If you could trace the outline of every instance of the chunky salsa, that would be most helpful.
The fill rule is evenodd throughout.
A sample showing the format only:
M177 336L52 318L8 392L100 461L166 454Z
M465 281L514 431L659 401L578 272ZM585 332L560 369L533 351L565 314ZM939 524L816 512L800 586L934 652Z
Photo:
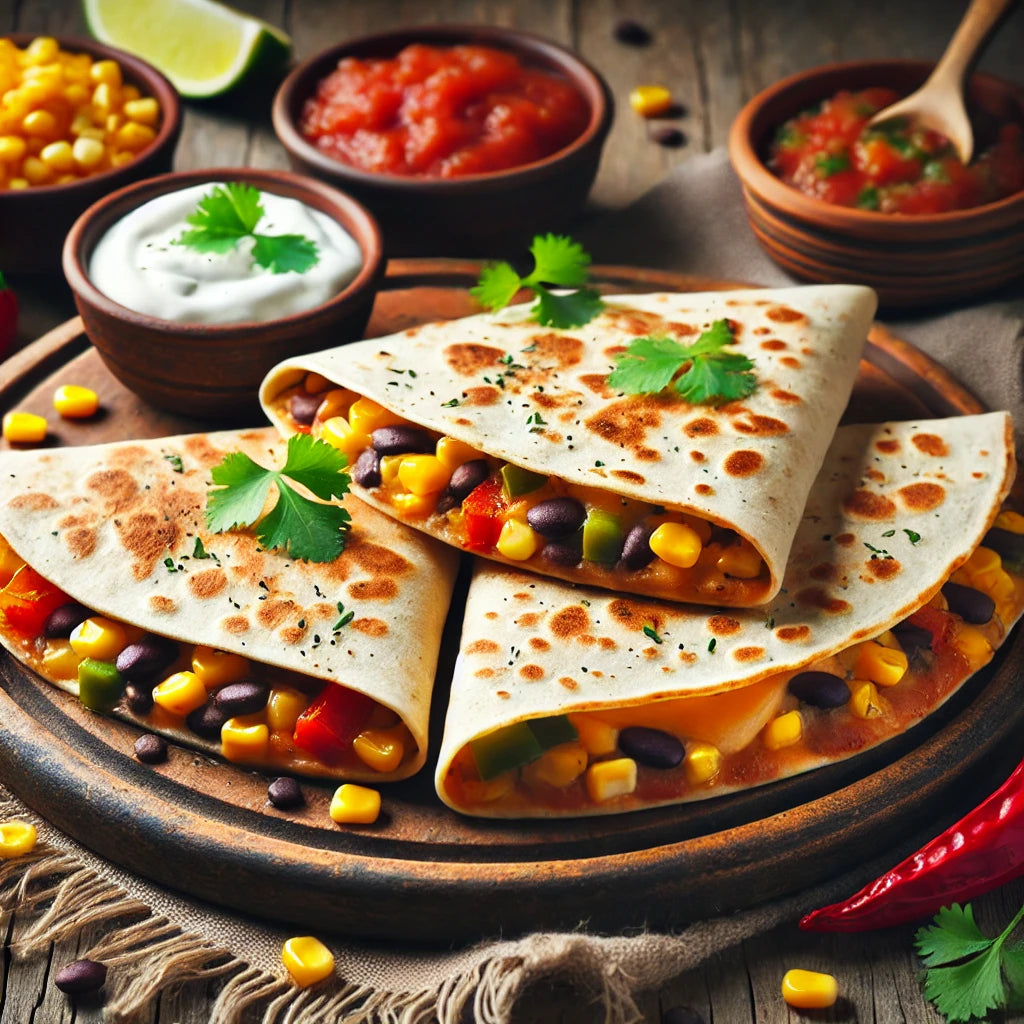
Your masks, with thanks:
M966 166L960 162L951 143L944 136L900 118L870 128L866 125L873 115L900 97L891 89L876 87L857 92L843 91L784 123L776 134L769 155L769 166L781 179L803 193L834 204L888 213L934 214L980 206L1024 190L1024 133L1019 123L1003 123L995 141Z
M304 136L326 154L363 170L403 175L446 178L496 171L534 162L568 145L584 131L590 117L587 101L569 82L551 72L524 66L515 55L480 45L440 47L412 43L392 58L345 58L319 84L315 95L306 102L299 125Z

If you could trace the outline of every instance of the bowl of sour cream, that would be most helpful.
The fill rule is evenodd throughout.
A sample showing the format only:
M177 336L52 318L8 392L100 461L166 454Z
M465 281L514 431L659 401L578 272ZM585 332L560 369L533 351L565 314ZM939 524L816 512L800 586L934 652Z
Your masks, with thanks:
M329 185L292 173L241 167L168 173L121 189L88 208L73 225L64 244L63 267L87 335L116 379L152 406L204 419L239 421L258 413L257 388L268 369L284 358L361 338L385 267L378 223L360 203Z

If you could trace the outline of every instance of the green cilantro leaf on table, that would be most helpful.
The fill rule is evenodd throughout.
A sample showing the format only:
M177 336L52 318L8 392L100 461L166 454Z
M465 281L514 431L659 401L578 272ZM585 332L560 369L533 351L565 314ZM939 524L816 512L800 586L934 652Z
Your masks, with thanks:
M256 229L265 212L260 200L260 190L243 183L230 182L216 186L199 200L196 211L185 218L192 227L184 231L174 242L201 252L224 254L233 250L242 238L254 238L252 257L256 264L275 273L306 272L320 260L316 244L305 236L297 234L270 235L257 233Z
M975 923L972 905L964 905L954 904L939 911L931 925L919 929L915 935L915 947L926 969L923 993L950 1022L963 1022L985 1017L990 1010L1006 1006L1016 993L1019 997L1024 979L1024 945L1019 941L1011 945L1007 941L1024 917L1023 906L1003 932L992 939L984 935Z
M242 452L230 452L210 473L217 488L208 494L206 520L209 529L217 533L248 527L258 523L257 540L265 549L287 551L293 558L317 562L333 561L344 550L351 517L345 509L329 502L331 498L341 498L349 491L349 476L345 471L348 457L328 444L303 433L289 438L285 463L280 470L264 468ZM277 490L277 501L265 516L263 512L272 484ZM323 502L314 501L295 489L289 481L297 482Z
M470 294L486 309L496 311L508 306L519 290L524 288L533 292L538 299L531 308L531 316L538 324L559 328L581 327L598 315L604 304L596 290L585 287L589 272L590 257L580 245L568 237L549 233L542 236L535 236L530 247L535 266L527 276L521 277L512 266L505 262L490 263L484 267L476 286L470 289ZM576 290L562 294L551 291L550 286Z
M681 397L692 404L717 404L746 397L754 391L757 383L752 359L739 353L726 350L735 340L727 320L716 321L691 344L685 345L670 337L643 337L634 339L616 358L616 367L608 376L609 385L622 392L633 394L656 394L672 385Z

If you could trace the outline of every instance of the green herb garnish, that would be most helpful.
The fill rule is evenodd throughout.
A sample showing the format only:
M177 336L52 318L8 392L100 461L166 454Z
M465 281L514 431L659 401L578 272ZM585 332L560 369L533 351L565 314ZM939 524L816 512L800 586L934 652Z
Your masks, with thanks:
M242 238L251 237L255 241L251 256L256 264L275 273L295 272L304 273L319 261L316 243L300 234L269 235L256 233L255 229L265 212L260 202L260 192L253 186L237 182L230 182L215 187L200 199L196 211L185 218L192 228L185 231L173 242L201 252L222 254L232 251Z
M661 637L653 626L645 624L643 627L643 633L657 644L663 644L663 638Z
M211 472L213 483L219 487L208 494L206 518L208 528L217 533L250 526L259 522L257 540L267 550L285 550L295 558L316 562L330 562L343 552L351 518L346 510L334 504L313 501L291 486L289 479L298 483L324 502L332 498L341 498L349 491L349 475L343 471L348 462L346 456L333 446L305 434L289 437L285 465L279 470L263 468L242 452L229 453ZM265 516L263 512L271 485L276 485L278 497L273 507Z
M727 320L715 320L710 329L702 333L693 344L685 345L670 337L645 337L634 339L623 353L617 356L616 367L608 376L608 383L617 390L633 394L651 394L660 392L675 380L674 387L681 397L694 404L716 404L746 397L756 389L752 360L745 355L725 350L735 339Z
M177 454L168 454L163 456L164 459L169 462L174 472L179 473L184 473L184 468L181 456Z
M816 157L815 162L815 167L822 176L828 177L850 168L850 161L847 153L839 153L837 154L822 154Z
M340 617L335 623L332 628L332 632L338 632L351 622L354 617L354 611L346 611L343 603L339 601L336 605Z
M477 284L469 292L486 309L496 311L507 306L521 288L529 289L538 297L531 309L532 317L541 325L562 328L582 326L594 318L604 306L603 300L595 290L583 287L587 281L590 257L580 245L568 237L549 233L543 236L535 236L530 247L534 260L534 269L525 277L521 277L507 261L488 264L483 269ZM548 286L577 289L566 294L555 294Z

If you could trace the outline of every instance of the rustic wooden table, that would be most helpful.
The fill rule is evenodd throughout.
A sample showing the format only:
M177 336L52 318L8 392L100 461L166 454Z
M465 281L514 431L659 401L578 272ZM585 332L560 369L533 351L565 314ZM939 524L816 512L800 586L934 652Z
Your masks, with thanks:
M587 214L622 207L692 156L722 146L737 110L754 92L789 73L829 61L874 56L937 58L967 5L963 0L831 0L827 3L799 0L711 2L704 0L380 0L237 0L236 5L287 29L301 58L332 40L398 25L438 21L495 23L528 29L573 46L604 73L614 92L619 108ZM804 1019L824 1021L936 1022L942 1019L922 997L910 926L864 936L811 937L788 924L718 956L639 1000L644 1019L655 1023L670 1006L691 1005L708 1021L767 1024ZM181 169L220 165L288 166L270 127L266 95L236 95L215 103L188 105L175 165ZM89 935L54 947L50 961L11 965L9 953L0 964L0 1024L100 1021L99 1009L74 1009L51 990L50 967L71 961L92 939ZM19 341L27 343L74 313L64 280L20 279L14 267L4 268L20 294L23 310ZM84 33L79 5L71 0L0 0L0 31ZM840 978L842 998L832 1010L803 1014L787 1008L778 994L783 971L797 965L831 972ZM667 148L652 141L653 125L632 114L627 103L630 88L645 81L669 84L683 109L668 123L685 133L685 144ZM1013 12L981 59L981 68L1018 81L1024 74L1024 9ZM200 1024L207 1021L216 985L196 984L163 996L147 1020L153 1024ZM521 1020L571 1023L600 1020L596 1007L579 1005L572 994L543 988L524 1003ZM979 902L983 925L1007 921L1024 898L1024 885L1014 884ZM631 48L614 40L613 27L624 17L642 22L652 33L651 45ZM16 939L26 925L15 915L5 939Z

